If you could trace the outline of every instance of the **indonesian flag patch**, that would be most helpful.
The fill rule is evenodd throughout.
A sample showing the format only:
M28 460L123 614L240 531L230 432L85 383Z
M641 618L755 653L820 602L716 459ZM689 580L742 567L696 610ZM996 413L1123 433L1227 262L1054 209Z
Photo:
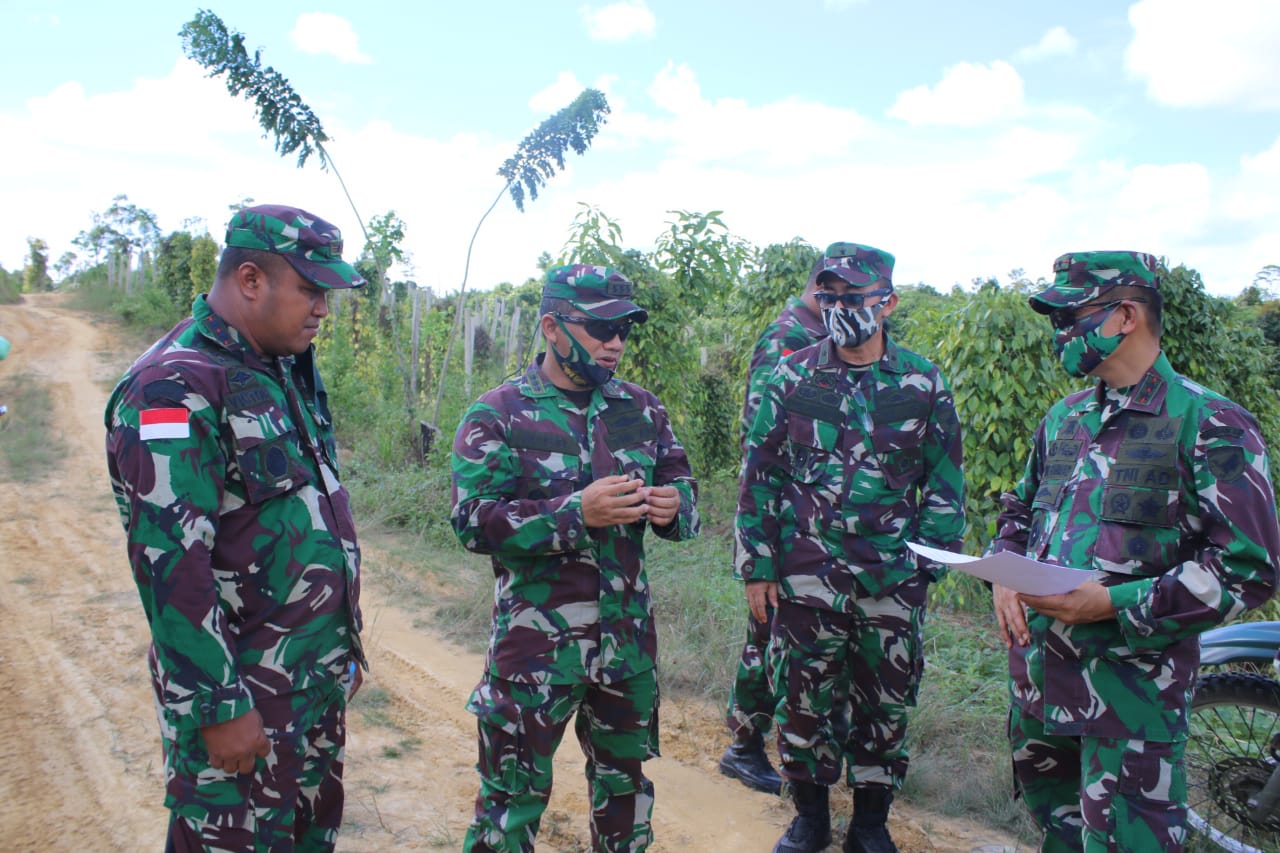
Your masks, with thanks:
M158 439L186 439L190 436L189 409L179 407L177 408L157 408L140 410L139 431L141 440L146 441Z

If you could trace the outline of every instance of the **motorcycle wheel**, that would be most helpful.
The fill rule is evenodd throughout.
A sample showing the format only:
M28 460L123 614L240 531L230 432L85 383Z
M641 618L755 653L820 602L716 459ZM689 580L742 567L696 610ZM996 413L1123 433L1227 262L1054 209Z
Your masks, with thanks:
M1273 751L1280 741L1280 682L1258 675L1238 673L1217 673L1201 676L1193 693L1186 757L1189 828L1198 843L1192 849L1223 850L1232 853L1254 853L1258 851L1280 851L1280 814L1274 814L1259 822L1249 817L1248 800L1263 787L1278 763Z

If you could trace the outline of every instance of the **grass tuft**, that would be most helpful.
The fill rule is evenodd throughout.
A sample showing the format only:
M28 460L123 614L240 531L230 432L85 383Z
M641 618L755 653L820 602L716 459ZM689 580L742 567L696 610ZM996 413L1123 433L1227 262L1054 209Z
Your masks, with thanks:
M7 406L7 414L0 416L0 478L11 482L28 483L37 481L59 466L64 455L65 445L61 431L56 427L52 398L46 385L29 374L17 374L0 380L0 404Z

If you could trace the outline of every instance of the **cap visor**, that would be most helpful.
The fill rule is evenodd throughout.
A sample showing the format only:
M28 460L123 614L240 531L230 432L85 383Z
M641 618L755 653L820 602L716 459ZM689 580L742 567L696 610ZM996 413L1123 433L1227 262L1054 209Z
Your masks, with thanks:
M827 269L821 272L818 277L819 282L826 275L836 276L851 286L860 287L870 285L882 280L880 276L857 270L853 270L845 267Z
M347 289L363 286L366 282L352 266L342 261L329 264L306 260L282 254L300 275L320 287L328 289Z
M594 303L574 303L577 308L587 314L598 319L610 320L632 315L640 315L633 318L636 322L643 323L647 321L648 315L646 311L628 300L608 300Z

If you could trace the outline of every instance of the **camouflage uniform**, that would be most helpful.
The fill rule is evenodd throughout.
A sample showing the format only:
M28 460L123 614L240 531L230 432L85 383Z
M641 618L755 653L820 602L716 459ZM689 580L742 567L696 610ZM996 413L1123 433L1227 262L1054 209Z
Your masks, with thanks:
M1101 383L1060 400L1040 423L1022 480L1005 496L992 551L1009 550L1051 563L1102 573L1117 619L1071 625L1029 610L1030 646L1011 646L1011 737L1017 780L1028 808L1046 834L1044 850L1179 850L1185 837L1185 748L1189 696L1199 662L1198 634L1264 602L1275 588L1280 541L1266 450L1255 419L1239 405L1178 375L1161 353L1138 383L1123 389ZM1072 269L1071 255L1057 263L1059 294L1047 290L1036 310L1088 303L1106 290L1069 288L1090 270ZM1090 267L1135 266L1139 277L1112 282L1155 288L1155 260L1133 253L1133 260L1081 256Z
M913 706L923 664L920 634L928 582L937 578L940 566L920 567L905 544L909 539L951 549L959 543L964 525L961 438L952 395L937 367L886 339L883 357L864 371L842 363L831 340L820 342L783 360L766 386L758 415L749 434L737 516L737 573L745 580L777 581L779 600L773 638L782 648L776 678L784 693L777 715L783 776L828 787L838 781L843 759L849 783L900 786L908 764L904 741L908 706ZM839 736L847 719L848 736Z
M310 350L296 357L261 357L201 297L194 302L193 316L179 323L134 363L112 393L105 412L109 473L127 538L128 555L152 635L149 660L164 749L167 806L172 812L170 848L245 850L332 850L342 812L342 754L345 737L344 694L351 662L360 661L359 552L347 492L338 482L334 437L325 394ZM239 717L257 708L273 748L250 776L211 769L199 728Z
M741 419L743 443L752 425L767 383L777 364L783 359L825 338L827 334L820 317L807 306L800 297L791 297L778 317L764 329L757 341L750 360L744 408ZM771 727L776 702L768 682L765 664L770 628L769 624L759 622L748 612L748 631L741 653L734 684L727 706L726 721L730 730L736 735L748 734L753 731L767 732Z
M577 710L576 731L585 754L592 805L591 828L595 849L640 851L650 844L653 787L642 771L642 761L658 754L657 631L642 557L645 520L624 526L586 528L581 505L582 489L601 476L619 474L678 489L682 503L674 522L653 532L669 540L687 539L697 535L696 488L684 450L672 432L669 417L656 397L641 387L612 378L591 391L584 410L547 380L542 367L544 353L522 376L482 395L463 417L453 444L454 530L467 550L492 555L495 601L485 676L470 697L467 708L478 717L481 787L463 850L531 850L552 785L552 758L570 715Z

